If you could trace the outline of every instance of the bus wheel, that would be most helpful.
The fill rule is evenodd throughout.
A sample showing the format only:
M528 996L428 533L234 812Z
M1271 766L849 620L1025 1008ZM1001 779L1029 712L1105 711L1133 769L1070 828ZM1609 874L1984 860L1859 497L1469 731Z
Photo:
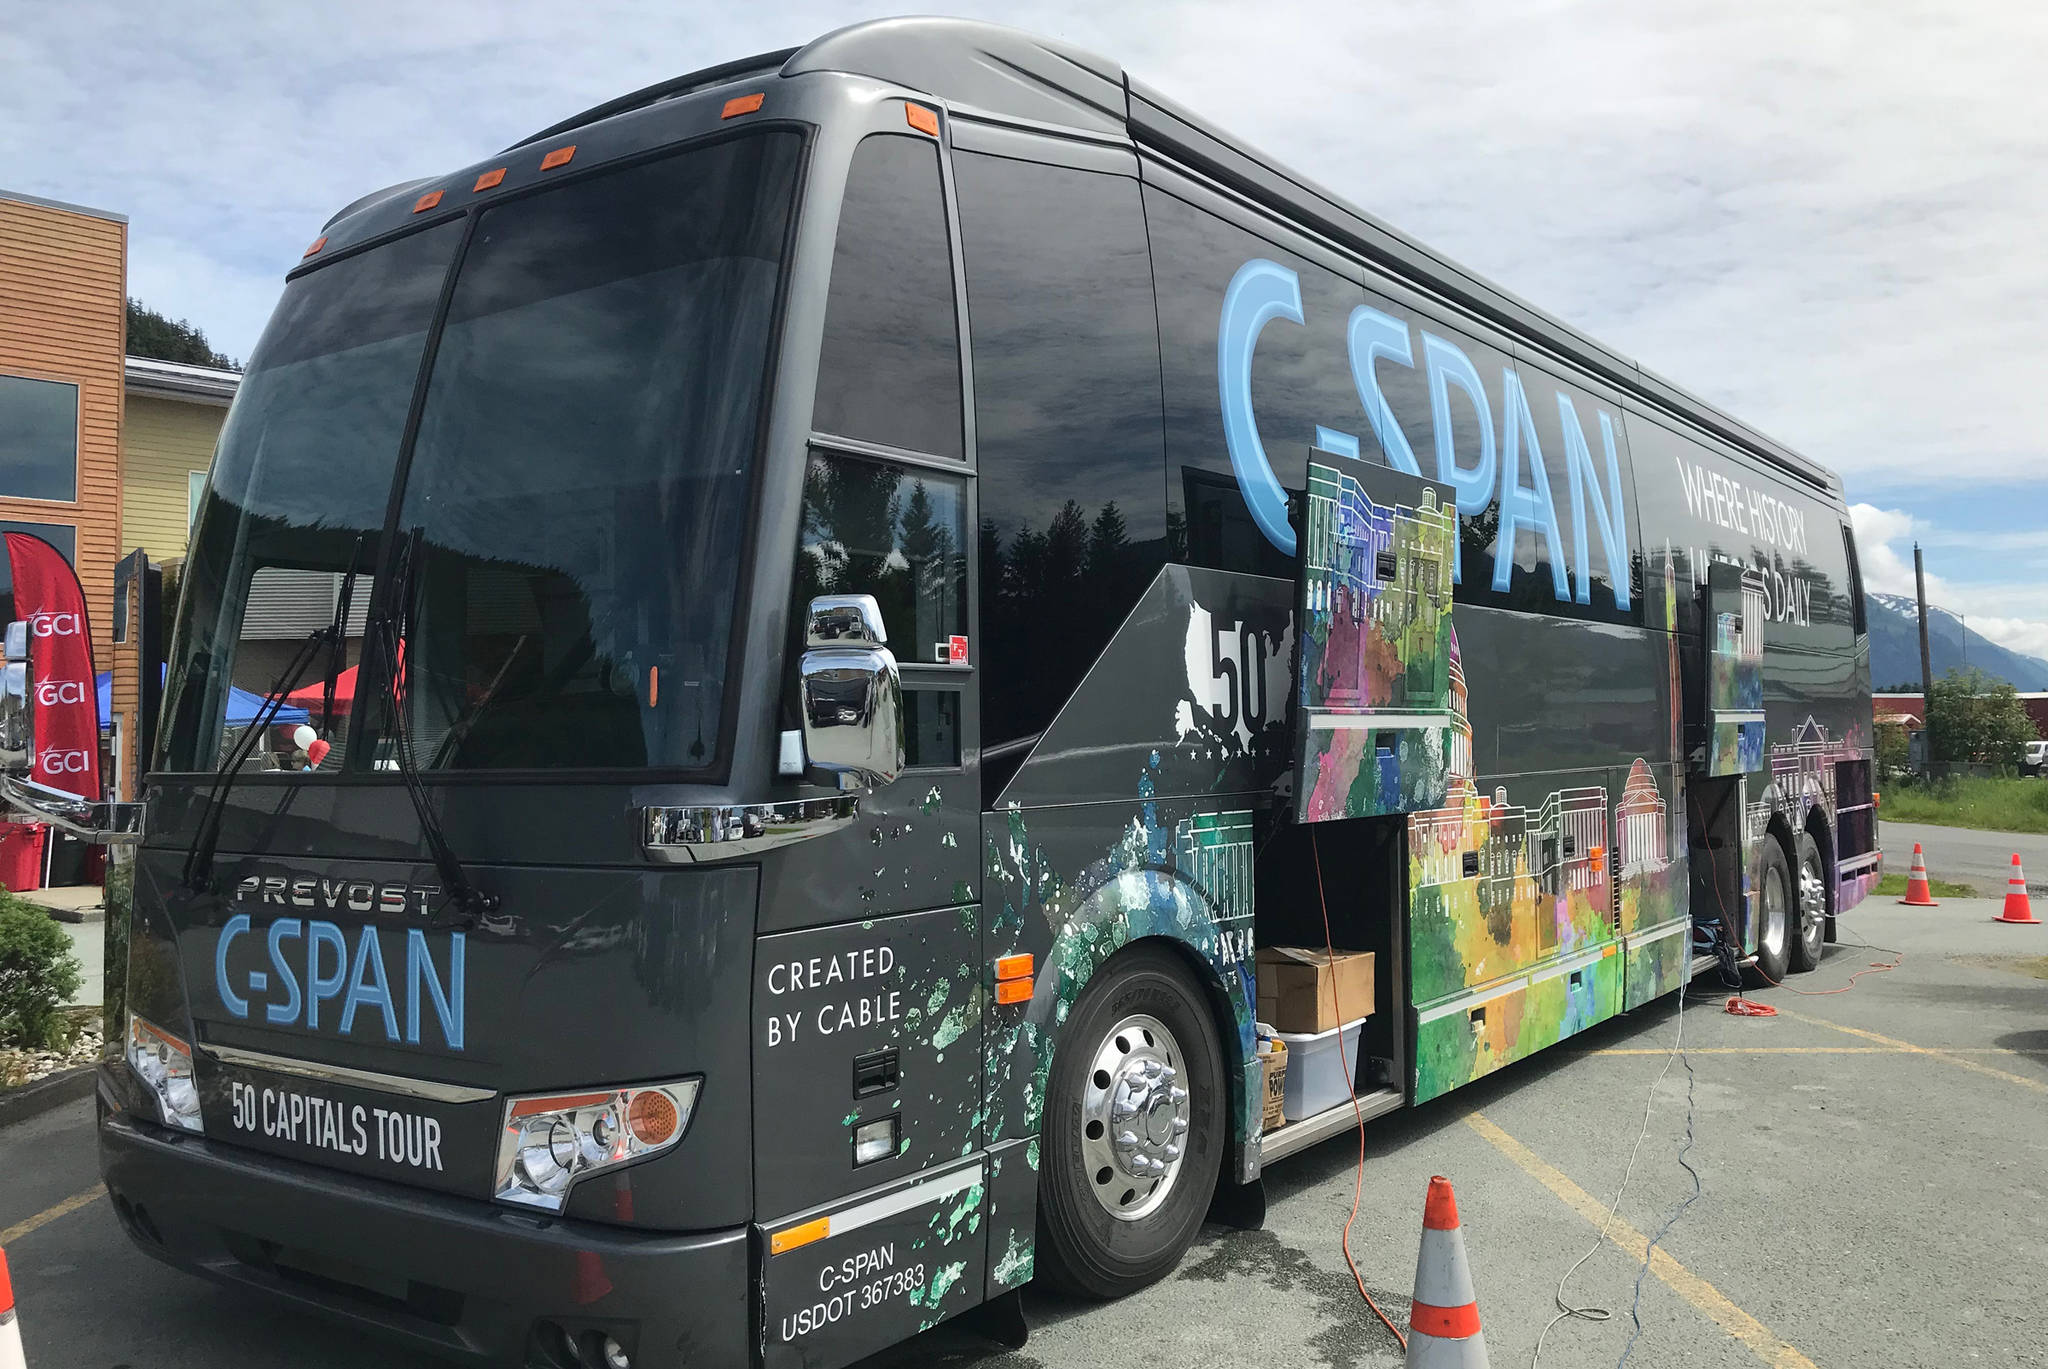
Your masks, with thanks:
M1807 972L1816 968L1820 962L1828 920L1824 865L1818 844L1810 833L1801 831L1796 842L1798 854L1796 921L1790 951L1790 967L1795 972Z
M1050 1076L1040 1138L1039 1271L1053 1284L1084 1297L1121 1297L1159 1279L1177 1263L1198 1232L1212 1195L1225 1145L1225 1090L1219 1046L1202 994L1176 956L1164 947L1141 945L1122 952L1094 975L1064 1026Z
M1755 972L1766 982L1780 982L1787 976L1795 908L1792 878L1782 844L1775 836L1766 836L1764 843L1757 899L1758 920Z

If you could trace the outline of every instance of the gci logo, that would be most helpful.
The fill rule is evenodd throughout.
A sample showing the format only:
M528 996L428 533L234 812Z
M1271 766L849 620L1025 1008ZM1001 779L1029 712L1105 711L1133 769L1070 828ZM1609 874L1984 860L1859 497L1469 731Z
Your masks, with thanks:
M29 631L34 637L43 638L65 637L82 635L83 630L82 615L74 611L61 612L46 612L32 615L29 620Z
M84 774L89 772L92 766L92 754L84 750L43 751L36 759L36 768L50 774Z
M88 701L84 684L78 681L44 681L37 685L36 698L38 705L45 706L68 704L82 704Z

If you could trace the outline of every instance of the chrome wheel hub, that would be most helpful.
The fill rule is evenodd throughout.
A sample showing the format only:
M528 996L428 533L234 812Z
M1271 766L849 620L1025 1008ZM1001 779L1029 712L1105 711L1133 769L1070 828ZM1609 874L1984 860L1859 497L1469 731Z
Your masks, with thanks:
M1803 865L1800 874L1800 893L1799 897L1801 921L1799 934L1808 956L1817 958L1823 941L1826 912L1826 892L1819 870L1811 862Z
M1762 903L1762 914L1759 936L1759 948L1774 958L1782 955L1786 947L1788 934L1789 898L1782 876L1773 871L1765 876Z
M1081 1150L1090 1189L1106 1211L1119 1220L1137 1221L1153 1213L1164 1201L1182 1167L1192 1113L1190 1096L1184 1078L1184 1059L1176 1040L1161 1021L1143 1014L1126 1017L1113 1026L1094 1052L1084 1086L1081 1115Z

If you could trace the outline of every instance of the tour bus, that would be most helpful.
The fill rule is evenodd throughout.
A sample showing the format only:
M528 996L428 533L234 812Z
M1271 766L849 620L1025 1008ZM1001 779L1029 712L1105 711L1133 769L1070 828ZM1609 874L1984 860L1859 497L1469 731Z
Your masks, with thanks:
M1809 968L1878 875L1868 643L1852 530L1836 476L1288 171L1093 54L978 22L903 18L683 76L601 105L464 168L365 196L321 226L288 277L227 420L181 578L125 947L124 1047L99 1072L100 1152L113 1208L137 1245L165 1262L459 1356L533 1365L839 1367L974 1307L1007 1319L1031 1279L1111 1299L1170 1271L1209 1214L1258 1223L1262 1167L1367 1120L1436 1098L1721 967L1775 980ZM1372 954L1368 993L1353 983L1350 1096L1266 1125L1259 948ZM231 689L305 713L297 726L224 727Z

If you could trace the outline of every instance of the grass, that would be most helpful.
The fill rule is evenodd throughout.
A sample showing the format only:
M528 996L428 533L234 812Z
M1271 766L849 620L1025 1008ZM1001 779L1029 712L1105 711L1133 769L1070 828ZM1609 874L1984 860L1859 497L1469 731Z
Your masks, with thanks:
M1881 820L1942 825L2016 833L2048 834L2048 779L2029 777L2025 778L1959 778L1924 784L1897 783L1885 787L1880 812Z
M1977 897L1977 891L1973 886L1952 881L1929 877L1930 895L1937 899L1952 897L1957 898ZM1908 875L1900 873L1888 873L1882 875L1875 891L1876 896L1903 897L1906 892Z

